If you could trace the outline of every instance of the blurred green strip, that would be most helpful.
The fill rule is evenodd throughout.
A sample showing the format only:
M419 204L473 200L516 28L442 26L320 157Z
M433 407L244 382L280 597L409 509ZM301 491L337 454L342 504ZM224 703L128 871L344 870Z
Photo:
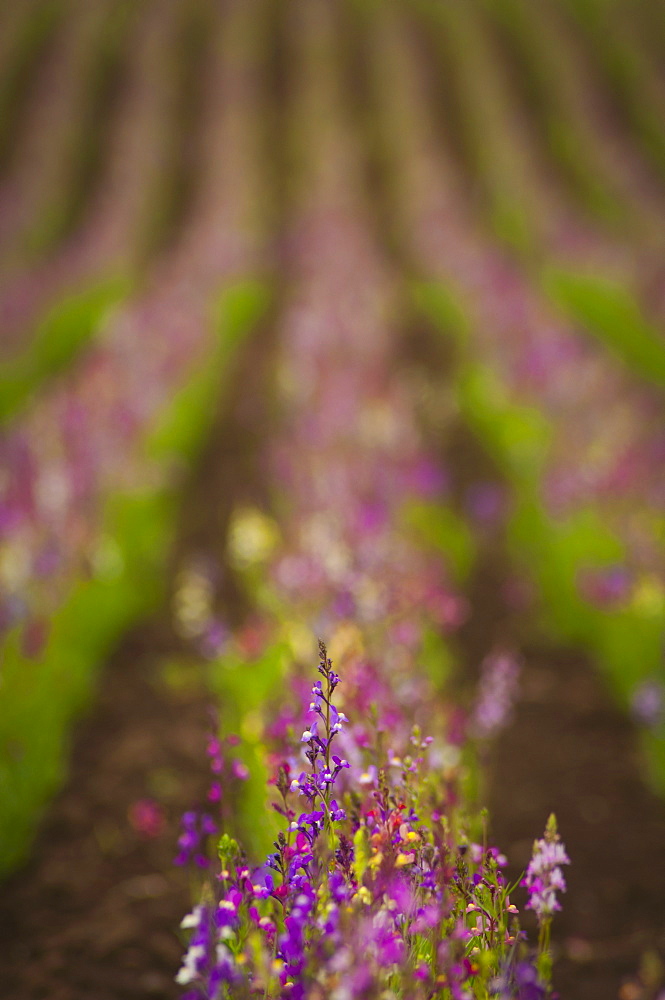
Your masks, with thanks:
M660 331L646 320L636 299L626 287L599 274L587 274L557 266L550 266L543 271L543 286L549 297L586 331L590 332L606 345L639 376L665 388L665 339Z
M587 649L604 673L617 699L627 709L637 684L651 677L663 677L662 645L663 595L645 590L625 607L606 611L587 602L577 589L579 569L608 567L622 560L624 544L607 528L599 511L587 506L561 519L554 519L547 511L542 498L542 478L553 429L537 410L512 404L493 373L479 361L463 305L450 289L435 283L423 283L414 287L415 304L432 320L444 336L454 338L458 352L456 386L461 413L501 465L514 490L515 504L508 528L508 541L511 557L537 585L541 606L540 628L555 640L578 643ZM645 733L643 742L654 786L665 795L665 733Z
M461 586L469 579L477 554L476 544L473 533L468 524L451 508L440 503L413 500L406 504L403 513L404 522L414 534L416 540L421 547L441 553L453 581Z
M6 360L0 360L0 426L15 416L47 379L66 369L80 350L99 331L111 309L120 303L129 291L129 282L115 279L91 286L59 301L38 324L33 334L23 337L29 344L21 353Z
M248 769L249 779L239 783L233 794L233 815L229 819L229 831L247 847L249 855L258 859L269 854L278 831L277 815L266 808L266 792L269 773L262 737L265 725L270 721L266 714L272 705L280 704L290 671L293 666L293 652L287 641L279 640L264 650L258 659L246 659L235 653L228 653L215 663L211 675L211 686L219 707L221 734L226 737L232 734L242 737L238 747L234 749L234 757L242 761Z
M133 493L115 493L107 499L98 549L93 555L94 577L76 582L49 623L49 634L44 651L34 660L22 652L21 629L15 629L4 646L2 668L2 713L0 717L0 874L8 872L27 856L39 815L65 777L69 730L74 717L90 699L95 675L116 642L131 623L155 609L165 597L165 572L178 501L177 490L170 483ZM191 463L209 427L220 392L228 389L232 360L268 304L268 291L263 284L247 282L230 287L220 295L213 320L218 334L216 348L196 370L152 429L146 445L149 455L167 467L174 459Z

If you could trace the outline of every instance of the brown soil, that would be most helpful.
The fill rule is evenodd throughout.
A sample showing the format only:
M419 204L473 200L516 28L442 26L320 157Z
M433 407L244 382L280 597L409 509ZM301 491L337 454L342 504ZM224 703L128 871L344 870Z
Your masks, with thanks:
M572 863L566 874L569 889L555 924L558 957L554 980L562 998L614 998L624 980L635 975L641 960L648 952L665 955L665 803L656 799L642 783L635 734L629 722L611 702L595 672L578 650L526 647L522 697L514 724L496 745L493 756L489 799L495 837L508 855L515 876L527 865L534 835L540 835L550 811L555 811Z
M199 689L174 699L159 681L160 658L172 651L161 622L142 626L122 644L107 666L95 710L77 732L68 785L48 810L29 865L4 886L0 910L0 936L3 942L2 994L11 1000L88 998L163 997L175 995L173 977L181 950L175 929L189 904L186 877L171 864L180 812L205 793L205 762L206 702ZM164 808L168 824L161 836L146 839L133 829L128 813L136 800L158 797Z

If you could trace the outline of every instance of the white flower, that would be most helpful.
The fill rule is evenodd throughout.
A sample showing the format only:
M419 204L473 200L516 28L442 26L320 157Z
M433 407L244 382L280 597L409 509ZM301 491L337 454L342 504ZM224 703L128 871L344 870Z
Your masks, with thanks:
M176 982L182 985L187 985L196 979L198 974L197 964L205 955L205 948L203 944L191 945L184 957L183 964L175 978Z
M231 968L236 964L232 953L228 947L223 943L219 943L216 948L216 954L217 964L220 965L224 964L227 968Z
M180 927L184 929L190 929L198 927L201 921L203 909L201 905L194 907L193 911L185 916L180 923Z

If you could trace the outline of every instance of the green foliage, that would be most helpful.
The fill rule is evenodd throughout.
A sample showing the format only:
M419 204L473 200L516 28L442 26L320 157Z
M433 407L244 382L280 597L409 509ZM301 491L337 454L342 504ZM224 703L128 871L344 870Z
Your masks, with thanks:
M551 298L588 331L608 346L639 375L661 386L665 386L665 342L657 329L646 320L636 299L627 288L604 276L552 267L544 275L544 285Z
M409 527L413 529L423 547L437 550L445 554L447 565L451 571L456 582L461 583L468 579L476 556L476 547L472 531L463 519L447 506L423 501L412 501L405 507L404 517Z
M162 491L152 495L115 497L109 503L105 520L104 546L95 575L74 584L59 611L51 618L46 646L35 660L22 651L20 630L15 630L5 648L3 662L3 711L0 720L0 786L3 804L0 825L0 873L9 870L26 854L36 817L44 801L54 792L64 776L69 722L86 702L90 692L94 667L106 658L115 640L137 617L153 609L163 595L163 565L174 507L174 498Z
M414 302L417 308L426 314L441 332L450 337L454 338L457 344L469 345L471 321L459 296L454 294L452 290L442 283L433 281L421 281L413 284L412 291Z
M455 658L450 646L439 630L432 628L424 631L422 639L422 646L418 655L418 663L429 678L434 690L444 692L451 676L455 662Z
M242 741L234 755L244 763L249 772L249 777L238 789L234 799L233 830L250 851L252 856L259 857L268 853L278 830L277 819L266 809L266 791L268 772L262 738L264 725L269 719L263 716L273 703L277 705L293 660L290 644L282 641L268 647L257 659L246 659L238 653L226 653L214 667L211 676L211 685L220 709L221 732L242 734Z

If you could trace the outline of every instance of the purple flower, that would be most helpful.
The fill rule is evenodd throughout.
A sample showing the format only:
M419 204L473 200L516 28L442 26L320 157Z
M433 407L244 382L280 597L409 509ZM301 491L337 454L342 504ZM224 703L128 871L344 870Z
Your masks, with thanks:
M490 996L499 1000L544 1000L548 993L546 985L541 979L536 968L528 961L518 962L514 967L507 966L490 984Z
M188 811L182 815L181 824L183 831L178 840L179 851L173 862L180 867L192 861L197 867L204 868L209 867L210 863L205 850L205 839L217 832L217 827L213 819L207 814L198 814L192 811Z

